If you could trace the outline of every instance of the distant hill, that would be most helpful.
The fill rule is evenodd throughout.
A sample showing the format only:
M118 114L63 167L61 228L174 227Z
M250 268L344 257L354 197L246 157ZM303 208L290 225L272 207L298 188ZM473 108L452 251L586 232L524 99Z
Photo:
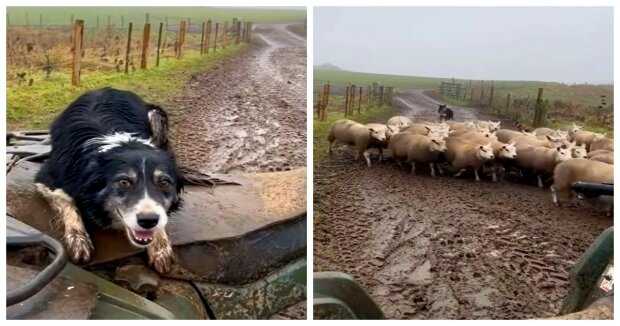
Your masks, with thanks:
M314 67L314 69L321 70L330 70L336 71L340 71L344 70L330 63L324 63L324 64L317 66Z

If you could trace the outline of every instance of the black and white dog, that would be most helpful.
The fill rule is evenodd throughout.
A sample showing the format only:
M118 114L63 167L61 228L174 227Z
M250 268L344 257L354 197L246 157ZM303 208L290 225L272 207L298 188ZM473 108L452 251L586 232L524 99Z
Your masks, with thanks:
M135 246L147 249L150 264L160 273L169 272L173 258L173 251L165 229L170 214L180 208L182 185L181 176L168 141L167 114L160 107L145 102L134 93L110 88L105 88L85 93L67 107L51 126L52 149L49 157L35 178L37 188L58 212L64 225L64 242L71 260L76 263L87 262L91 259L94 249L88 233L101 228L115 228L125 232L130 242Z
M445 105L441 105L440 103L439 107L438 112L440 116L440 121L447 120L453 120L453 115L454 115L453 111L444 104Z

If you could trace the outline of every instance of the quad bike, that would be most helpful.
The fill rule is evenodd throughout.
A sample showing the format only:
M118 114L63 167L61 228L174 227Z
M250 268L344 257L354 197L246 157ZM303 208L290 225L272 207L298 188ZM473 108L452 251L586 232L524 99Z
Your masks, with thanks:
M570 272L571 283L567 296L563 299L558 316L550 319L613 319L613 226L601 233L583 254ZM348 274L337 272L315 272L313 276L313 311L314 319L385 319L385 315L378 306L359 284ZM613 196L613 184L597 184L577 182L573 186L573 190L584 197Z
M8 133L7 141L7 319L236 319L305 318L306 282L306 168L281 172L238 175L209 175L208 180L213 186L185 186L184 208L169 221L167 229L174 248L176 260L171 272L161 276L149 268L144 250L131 246L124 234L104 229L91 235L95 249L94 257L87 265L81 266L70 263L60 241L62 234L53 222L55 214L44 198L34 190L33 179L50 150L48 131ZM186 178L198 180L200 175Z

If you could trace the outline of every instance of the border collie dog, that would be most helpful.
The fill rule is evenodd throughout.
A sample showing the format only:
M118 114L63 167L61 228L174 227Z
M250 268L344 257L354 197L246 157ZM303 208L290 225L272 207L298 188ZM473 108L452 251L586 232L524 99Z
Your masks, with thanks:
M453 120L453 115L454 115L453 111L444 104L442 106L440 103L439 107L438 112L440 116L440 121L447 120Z
M147 250L150 264L161 274L170 271L173 259L173 251L165 229L170 214L180 208L182 185L181 176L168 142L167 115L160 107L145 102L134 93L110 88L104 88L85 93L67 107L51 126L52 149L49 157L35 178L37 188L57 211L64 226L64 242L71 260L76 263L88 262L93 255L94 250L89 233L101 228L114 228L125 232L131 244Z

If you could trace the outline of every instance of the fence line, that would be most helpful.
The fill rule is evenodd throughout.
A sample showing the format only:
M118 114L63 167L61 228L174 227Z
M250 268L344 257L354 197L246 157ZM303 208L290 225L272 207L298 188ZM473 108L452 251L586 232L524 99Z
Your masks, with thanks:
M72 25L44 25L41 16L38 25L9 25L7 36L7 81L17 81L19 86L29 77L31 86L38 74L48 78L51 73L71 68L70 74L73 85L79 85L79 78L85 70L107 70L128 73L130 66L134 71L138 65L142 69L149 69L149 57L154 55L155 63L150 66L159 67L161 58L168 59L173 58L182 59L186 51L202 54L208 53L211 45L214 49L233 44L227 40L234 40L234 44L247 43L251 42L249 31L245 30L252 23L244 22L242 29L240 20L230 26L226 21L212 36L211 21L203 22L180 21L178 25L159 23L159 33L151 33L151 22L158 17L147 15L149 22L137 28L132 22L126 22L125 17L121 17L121 29L111 23L110 17L104 18L103 23L97 22L94 27L86 27L85 21L71 17ZM135 32L142 32L142 37L132 37ZM168 30L178 26L180 33ZM79 23L80 29L76 35L76 27Z
M330 96L334 94L344 94L343 102L332 102L335 107L334 111L342 111L345 117L353 116L357 105L357 115L362 113L363 100L364 102L366 111L375 105L380 107L393 105L394 87L377 86L379 83L372 83L375 85L362 86L350 85L343 87L339 87L331 86L329 81L322 85L322 89L318 93L318 98L315 103L317 118L320 121L326 121L328 114L328 108L330 104ZM358 94L356 99L356 92Z

